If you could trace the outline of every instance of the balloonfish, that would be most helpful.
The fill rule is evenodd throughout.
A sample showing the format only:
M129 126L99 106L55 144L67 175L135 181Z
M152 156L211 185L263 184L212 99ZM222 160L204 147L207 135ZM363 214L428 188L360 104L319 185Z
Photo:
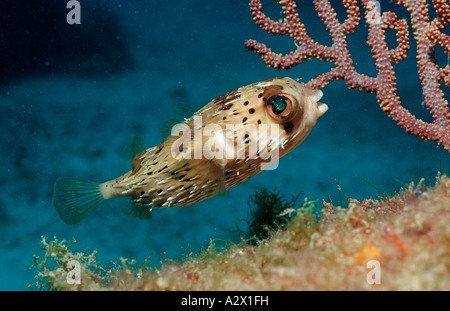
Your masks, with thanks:
M277 167L279 159L297 147L308 135L319 117L327 111L328 105L318 102L323 95L322 91L310 89L290 78L274 78L236 89L216 98L188 118L172 127L171 134L159 145L135 153L130 171L115 179L101 183L73 178L61 178L55 183L53 201L54 207L63 221L69 224L77 224L94 211L104 200L124 196L129 197L130 204L123 210L141 219L151 218L151 208L187 206L201 201L221 193L245 181L264 170L269 170Z

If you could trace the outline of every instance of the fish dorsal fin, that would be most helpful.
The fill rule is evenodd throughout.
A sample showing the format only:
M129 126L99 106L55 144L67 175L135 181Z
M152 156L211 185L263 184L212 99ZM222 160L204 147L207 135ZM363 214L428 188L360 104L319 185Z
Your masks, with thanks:
M182 117L186 119L191 117L193 115L198 111L198 108L190 104L182 103L184 102L180 102L175 105L175 111Z
M132 138L129 145L122 151L121 156L124 159L132 163L136 156L138 154L144 151L145 151L145 149L143 141L143 137L141 134L137 134Z
M171 135L172 128L177 124L183 123L186 119L190 118L194 113L198 111L198 108L197 108L192 105L180 102L175 105L175 109L176 113L183 119L177 118L170 118L164 121L161 128L161 136L162 140L164 140Z
M181 123L184 121L178 118L169 118L163 122L161 129L161 136L162 140L164 140L171 135L172 128L177 124Z

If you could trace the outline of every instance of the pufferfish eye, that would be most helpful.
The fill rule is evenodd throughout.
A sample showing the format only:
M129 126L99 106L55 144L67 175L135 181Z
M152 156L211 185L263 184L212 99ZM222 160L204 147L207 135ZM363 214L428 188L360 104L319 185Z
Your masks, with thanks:
M277 94L268 98L266 108L270 116L275 119L284 119L290 116L293 112L296 104L296 100L289 94Z

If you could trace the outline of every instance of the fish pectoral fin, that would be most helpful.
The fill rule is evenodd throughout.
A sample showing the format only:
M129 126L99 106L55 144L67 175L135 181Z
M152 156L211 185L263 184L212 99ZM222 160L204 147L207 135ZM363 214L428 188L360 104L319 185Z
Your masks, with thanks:
M226 191L225 187L222 187L216 195L217 196L221 198L225 198L226 196Z
M226 191L225 166L227 162L226 160L218 160L216 159L210 160L202 158L203 159L187 159L179 161L169 172L171 174L176 178L181 175L185 175L183 179L190 179L203 180L203 181L207 180L214 183L214 195L224 196Z
M220 161L222 162L217 163L219 164L219 170L217 171L218 181L218 185L216 195L220 197L225 197L226 192L225 175L225 170L226 160L224 159Z
M141 220L148 220L152 218L152 207L146 204L144 204L137 202L133 199L131 198L127 198L125 199L120 201L119 206L120 210L125 214L130 215L137 218Z

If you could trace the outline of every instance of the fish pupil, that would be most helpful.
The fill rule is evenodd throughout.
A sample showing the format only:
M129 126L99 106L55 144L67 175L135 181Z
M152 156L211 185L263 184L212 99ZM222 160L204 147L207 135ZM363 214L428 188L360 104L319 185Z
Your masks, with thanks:
M271 98L269 103L272 107L272 110L274 114L278 115L282 113L286 108L287 107L286 98L282 96L275 96Z

